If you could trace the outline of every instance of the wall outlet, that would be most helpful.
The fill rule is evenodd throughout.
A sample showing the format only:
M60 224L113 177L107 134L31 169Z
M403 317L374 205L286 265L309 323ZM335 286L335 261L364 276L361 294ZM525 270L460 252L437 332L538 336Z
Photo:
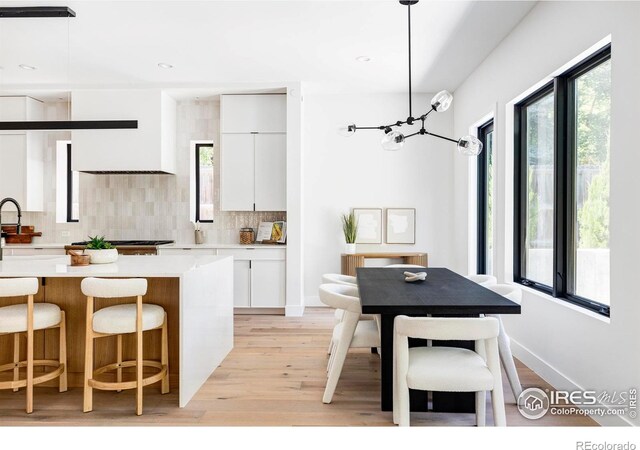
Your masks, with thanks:
M62 231L61 233L61 237L70 237L70 232L68 231Z

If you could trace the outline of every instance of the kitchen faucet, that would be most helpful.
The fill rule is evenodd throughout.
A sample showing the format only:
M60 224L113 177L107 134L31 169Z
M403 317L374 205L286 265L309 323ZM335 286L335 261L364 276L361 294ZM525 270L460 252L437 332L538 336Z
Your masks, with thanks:
M17 207L18 220L17 224L5 224L8 225L16 225L16 234L20 234L21 230L21 208L19 204L15 199L11 198L5 198L0 201L0 237L1 235L1 231L2 223L1 214L3 206L7 203L12 203ZM0 262L3 258L3 252L1 244L0 246Z

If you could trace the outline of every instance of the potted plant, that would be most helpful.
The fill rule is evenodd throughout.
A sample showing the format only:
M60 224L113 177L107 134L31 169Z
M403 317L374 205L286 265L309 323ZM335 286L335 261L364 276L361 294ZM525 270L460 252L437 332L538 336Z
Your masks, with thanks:
M342 226L346 244L346 254L356 254L356 241L358 224L354 213L350 212L349 214L342 214Z
M90 264L102 264L115 262L118 258L118 252L116 248L114 248L110 242L104 240L104 236L100 237L96 236L94 237L89 236L89 241L84 252L85 255L90 255Z

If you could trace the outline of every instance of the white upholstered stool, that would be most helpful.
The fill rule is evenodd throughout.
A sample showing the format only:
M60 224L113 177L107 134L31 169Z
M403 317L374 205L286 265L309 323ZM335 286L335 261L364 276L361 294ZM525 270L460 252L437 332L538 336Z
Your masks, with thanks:
M81 284L82 293L87 296L85 360L84 389L84 412L92 411L92 389L113 390L136 389L136 414L141 416L143 408L143 387L162 380L161 393L169 393L167 316L163 308L152 304L143 304L142 299L147 290L147 281L143 279L111 279L85 278ZM94 338L117 335L117 362L94 370L93 353ZM161 344L161 362L143 359L143 331L161 329L162 335ZM122 361L122 335L136 333L136 360ZM106 307L94 312L94 298L112 299L135 297L137 302ZM123 367L136 367L136 381L122 381L122 371ZM116 369L117 382L98 381L94 376ZM160 369L156 374L143 378L144 365Z
M484 287L489 287L489 286L497 284L497 279L495 276L483 274L470 274L465 277L470 280Z
M59 391L64 393L67 389L66 351L66 330L65 313L55 304L38 302L34 304L34 296L38 291L38 278L21 278L17 279L0 279L0 298L27 296L27 303L16 304L10 306L0 307L0 335L14 334L14 348L13 363L5 364L0 366L0 372L4 371L13 370L13 380L0 383L0 389L12 389L17 392L21 387L26 387L26 413L33 413L33 386L59 377ZM59 360L34 360L34 330L59 328ZM26 361L20 361L20 345L19 338L21 333L26 333L27 343L27 357ZM54 370L34 378L33 369L37 366L45 366L54 367ZM20 368L26 368L26 378L20 380L19 375Z

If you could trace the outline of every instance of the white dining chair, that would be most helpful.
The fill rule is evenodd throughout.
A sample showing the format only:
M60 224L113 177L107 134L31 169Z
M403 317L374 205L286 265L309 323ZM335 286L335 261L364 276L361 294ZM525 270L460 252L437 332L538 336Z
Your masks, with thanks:
M482 286L487 287L491 285L497 284L497 279L495 276L483 274L470 274L465 277L469 279Z
M440 318L397 316L394 322L394 351L393 416L394 423L404 426L410 426L409 389L449 392L475 392L476 402L476 422L478 426L484 426L486 413L486 390L491 392L494 420L495 426L506 426L506 418L497 341L499 330L499 322L494 318ZM446 341L451 340L474 340L476 351L454 347L409 347L407 338L415 338Z
M522 386L516 368L510 345L510 339L505 329L500 315L488 314L487 316L496 318L499 322L499 326L498 345L500 358L516 401L522 392ZM516 286L505 284L494 284L486 287L497 293L518 304L521 304L522 294L521 289Z
M349 348L371 348L380 346L380 338L377 321L367 320L360 320L361 314L361 307L356 288L349 286L337 284L322 284L319 289L320 300L328 306L345 311L342 321L334 326L332 337L334 346L329 365L329 374L323 397L323 403L331 403Z

